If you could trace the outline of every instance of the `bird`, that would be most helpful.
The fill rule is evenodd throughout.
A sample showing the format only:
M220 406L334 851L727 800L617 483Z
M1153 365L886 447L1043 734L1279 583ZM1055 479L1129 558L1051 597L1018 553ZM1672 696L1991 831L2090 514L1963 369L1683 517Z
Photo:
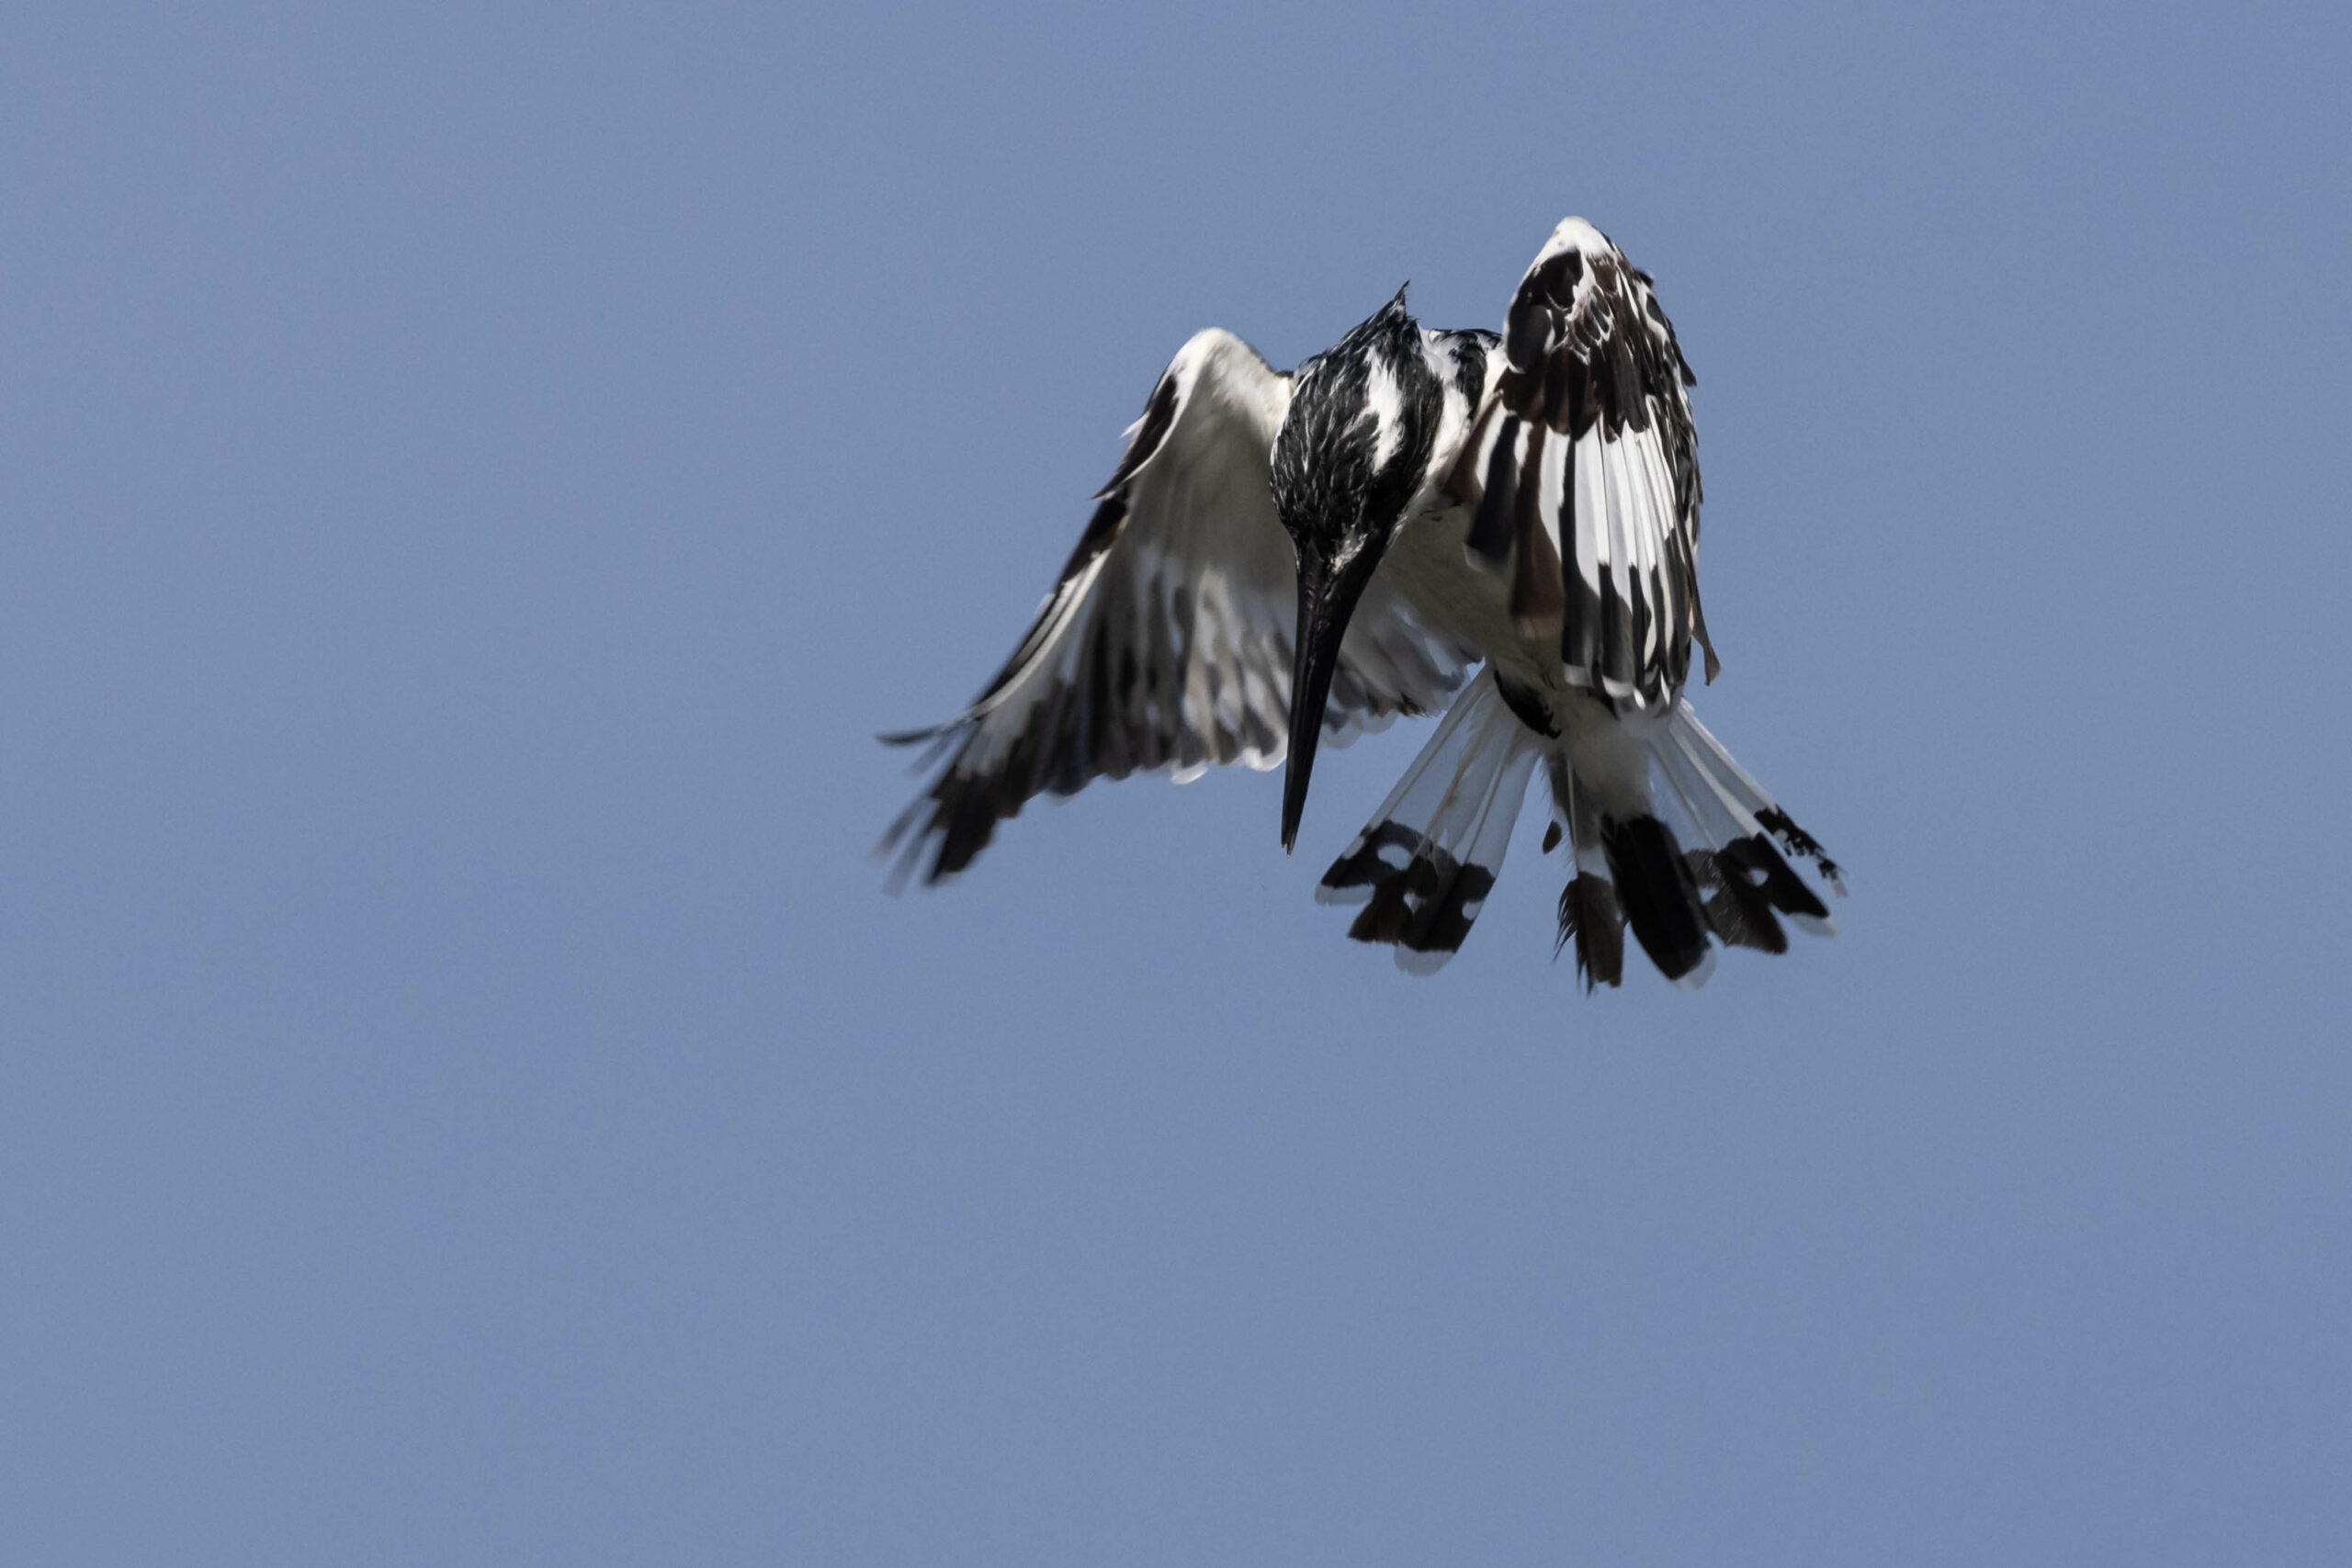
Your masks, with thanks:
M1380 807L1317 884L1318 903L1360 907L1347 934L1390 948L1405 971L1431 974L1458 952L1494 885L1532 779L1541 773L1551 800L1542 852L1569 846L1554 952L1572 945L1586 990L1623 983L1627 931L1664 978L1686 988L1706 981L1721 946L1787 952L1784 922L1823 935L1836 930L1827 905L1791 860L1842 897L1843 871L1700 722L1683 693L1695 644L1711 684L1720 669L1696 579L1702 488L1688 392L1697 382L1651 277L1583 218L1559 222L1513 291L1501 332L1421 328L1402 289L1332 346L1284 373L1222 328L1196 333L1159 377L1063 571L1010 658L967 708L945 724L881 736L890 745L925 745L922 788L876 847L896 885L957 876L1028 799L1144 771L1190 778L1217 763L1285 771L1280 841L1295 849L1319 745L1443 709L1436 730Z

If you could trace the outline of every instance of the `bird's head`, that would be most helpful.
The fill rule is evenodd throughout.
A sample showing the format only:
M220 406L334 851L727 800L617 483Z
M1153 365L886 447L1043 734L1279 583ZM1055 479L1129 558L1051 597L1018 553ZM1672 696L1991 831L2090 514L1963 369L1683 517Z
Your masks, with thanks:
M1295 843L1323 718L1350 619L1402 521L1426 461L1442 398L1401 288L1394 299L1327 351L1307 360L1295 372L1291 402L1274 444L1271 479L1278 513L1295 547L1297 616L1282 837L1286 851Z

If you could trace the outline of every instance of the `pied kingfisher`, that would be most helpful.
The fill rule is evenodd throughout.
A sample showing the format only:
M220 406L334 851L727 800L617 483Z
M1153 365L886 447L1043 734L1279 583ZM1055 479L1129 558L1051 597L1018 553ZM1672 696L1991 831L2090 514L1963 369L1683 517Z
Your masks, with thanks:
M1502 332L1423 330L1407 311L1403 291L1330 348L1284 374L1224 330L1195 334L1161 374L1068 565L1012 656L960 717L885 740L933 743L928 786L890 828L878 852L933 883L963 870L1029 797L1141 770L1193 777L1213 762L1286 768L1281 840L1294 845L1320 733L1333 741L1453 699L1439 728L1370 823L1320 880L1318 901L1363 905L1349 935L1392 945L1400 966L1426 974L1456 952L1489 892L1538 764L1552 794L1544 852L1567 840L1574 866L1558 905L1559 942L1574 942L1586 985L1621 982L1626 925L1663 975L1686 987L1707 977L1715 942L1785 952L1781 916L1817 932L1833 930L1826 905L1780 852L1802 858L1841 894L1839 870L1700 724L1681 694L1695 639L1711 682L1719 668L1701 609L1696 572L1702 490L1686 388L1696 384L1650 278L1584 220L1562 220L1518 286Z

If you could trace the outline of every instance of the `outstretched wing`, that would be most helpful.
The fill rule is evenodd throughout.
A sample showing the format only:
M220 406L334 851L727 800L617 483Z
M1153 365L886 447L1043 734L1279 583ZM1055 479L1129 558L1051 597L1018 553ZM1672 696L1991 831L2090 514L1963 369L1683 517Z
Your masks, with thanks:
M1476 417L1447 488L1474 513L1468 541L1472 553L1510 574L1511 611L1525 636L1556 636L1568 679L1624 708L1644 710L1670 705L1686 678L1691 639L1704 648L1708 680L1719 668L1701 612L1696 570L1702 488L1686 388L1696 383L1648 277L1589 222L1571 217L1560 224L1521 281L1510 310L1503 344L1508 365Z
M1293 547L1276 515L1268 473L1272 442L1290 401L1291 380L1234 335L1213 328L1191 338L1159 378L1075 550L1012 658L965 713L944 726L882 738L891 743L933 742L931 782L886 834L878 852L910 872L935 843L925 882L960 873L990 840L996 825L1040 792L1069 795L1095 777L1168 770L1184 778L1219 762L1273 769L1284 761L1296 596ZM1326 721L1330 739L1442 706L1474 654L1419 622L1396 593L1375 580L1349 630Z

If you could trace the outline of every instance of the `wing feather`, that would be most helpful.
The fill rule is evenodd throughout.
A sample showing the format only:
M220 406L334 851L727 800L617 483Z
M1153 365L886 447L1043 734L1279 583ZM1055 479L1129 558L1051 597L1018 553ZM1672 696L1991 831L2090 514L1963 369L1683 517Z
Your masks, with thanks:
M1213 328L1190 339L1159 378L1079 543L1014 652L966 712L941 727L882 737L890 743L933 742L925 787L886 833L877 853L932 883L963 871L992 838L996 825L1038 794L1070 795L1093 779L1162 771L1182 778L1235 761L1261 770L1281 766L1285 752L1296 592L1293 549L1275 512L1268 472L1272 443L1288 405L1291 381L1238 338ZM1351 625L1326 721L1330 742L1444 705L1476 652L1421 622L1394 590L1376 576Z
M1525 636L1557 636L1566 676L1620 706L1640 711L1669 705L1686 679L1691 641L1704 649L1709 679L1718 667L1699 604L1696 561L1702 492L1686 388L1695 383L1649 278L1592 226L1574 217L1562 222L1521 281L1502 336L1508 365L1476 418L1449 487L1474 513L1469 548L1509 572L1510 610Z

